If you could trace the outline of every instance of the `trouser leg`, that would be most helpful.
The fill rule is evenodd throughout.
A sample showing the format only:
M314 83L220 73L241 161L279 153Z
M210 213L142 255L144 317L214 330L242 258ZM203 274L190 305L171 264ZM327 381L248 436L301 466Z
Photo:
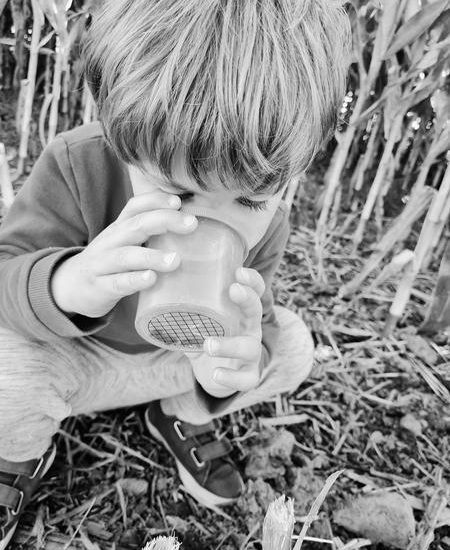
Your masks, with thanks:
M12 461L24 461L41 456L48 447L62 420L69 416L134 405L188 391L193 387L193 375L189 362L183 354L160 350L133 355L114 350L90 337L71 339L58 338L51 342L32 341L14 332L0 328L0 457Z
M133 355L123 353L108 347L92 337L69 339L58 338L51 342L33 341L6 329L0 328L0 457L12 461L24 461L41 456L48 447L62 420L69 416L135 405L159 399L182 420L197 424L209 421L211 417L200 407L193 392L194 381L189 361L183 354L161 350ZM264 372L260 385L253 390L239 395L226 410L214 416L220 416L265 400L278 393L292 391L308 376L312 365L313 345L309 330L296 315L283 308L277 308L277 316L281 326L280 337L272 360Z

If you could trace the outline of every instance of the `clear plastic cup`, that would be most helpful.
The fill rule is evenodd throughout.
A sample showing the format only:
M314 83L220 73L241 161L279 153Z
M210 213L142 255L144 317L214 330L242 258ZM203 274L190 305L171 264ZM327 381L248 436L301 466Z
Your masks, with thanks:
M198 226L191 234L183 235L170 232L152 237L148 242L147 246L169 252L177 252L181 259L180 266L171 273L159 273L156 283L150 288L140 292L135 322L135 327L140 336L151 343L163 348L180 351L202 351L205 338L215 336L232 336L238 333L240 322L240 308L229 299L229 287L235 280L235 270L242 265L248 252L246 242L231 226L215 219L197 216Z

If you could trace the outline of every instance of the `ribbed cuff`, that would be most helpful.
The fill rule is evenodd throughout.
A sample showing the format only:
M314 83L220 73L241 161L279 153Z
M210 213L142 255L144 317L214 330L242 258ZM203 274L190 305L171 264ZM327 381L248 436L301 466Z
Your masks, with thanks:
M57 307L50 290L50 280L53 272L59 262L82 251L84 247L71 247L54 252L36 262L32 268L29 276L28 289L30 304L37 318L48 330L57 335L63 337L80 337L92 334L104 328L108 323L110 315L99 318L91 318L80 315L75 315L70 318L67 314Z

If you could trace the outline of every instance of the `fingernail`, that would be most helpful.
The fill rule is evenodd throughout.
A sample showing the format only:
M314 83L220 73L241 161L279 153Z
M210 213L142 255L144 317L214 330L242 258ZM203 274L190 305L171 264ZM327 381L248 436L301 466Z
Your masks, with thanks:
M195 221L195 217L191 215L185 215L183 219L183 224L187 227L192 226Z
M250 279L248 272L244 269L246 268L239 268L239 273L240 277L246 281L247 283Z
M211 355L215 355L217 352L219 348L219 343L217 340L213 339L208 339L207 342L208 353Z
M173 195L169 197L168 202L169 206L176 208L180 207L181 203L181 201L179 197L175 195Z
M168 265L172 264L175 259L176 255L176 251L171 253L166 254L163 256L163 260L166 265Z

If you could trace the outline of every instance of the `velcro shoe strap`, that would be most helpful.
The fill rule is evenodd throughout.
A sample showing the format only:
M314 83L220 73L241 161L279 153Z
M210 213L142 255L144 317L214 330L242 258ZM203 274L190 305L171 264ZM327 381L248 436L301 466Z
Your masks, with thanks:
M22 462L11 462L0 458L0 472L16 475L21 475L29 477L33 477L36 475L38 467L42 463L42 459L33 459L28 461Z
M226 456L231 452L232 448L231 444L228 439L224 439L211 442L201 446L202 447L197 448L197 455L200 460L204 462L210 461L220 457Z
M8 508L14 511L17 511L23 498L23 493L19 490L13 487L0 483L0 506Z
M181 429L183 434L185 438L189 438L193 437L207 433L215 431L215 426L213 422L210 422L206 424L199 425L195 425L187 423L181 422Z

